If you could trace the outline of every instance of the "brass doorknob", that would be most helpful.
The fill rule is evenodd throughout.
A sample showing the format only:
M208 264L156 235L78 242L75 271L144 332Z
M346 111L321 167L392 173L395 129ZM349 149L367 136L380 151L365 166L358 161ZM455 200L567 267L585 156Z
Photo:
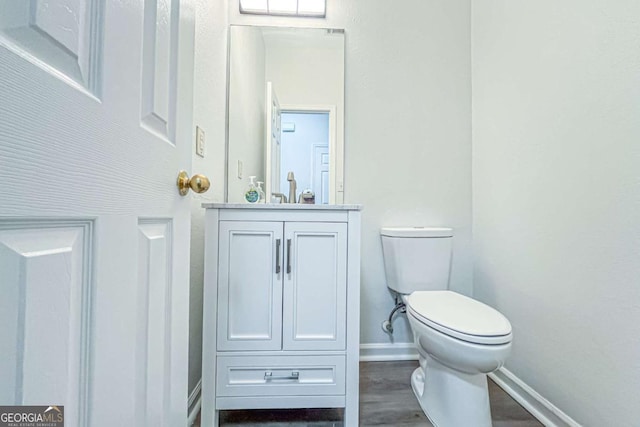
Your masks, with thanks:
M190 189L197 193L203 193L207 191L210 187L210 181L205 175L197 174L193 175L190 179L186 171L180 171L177 180L177 184L179 191L180 195L184 196L188 194L189 190Z

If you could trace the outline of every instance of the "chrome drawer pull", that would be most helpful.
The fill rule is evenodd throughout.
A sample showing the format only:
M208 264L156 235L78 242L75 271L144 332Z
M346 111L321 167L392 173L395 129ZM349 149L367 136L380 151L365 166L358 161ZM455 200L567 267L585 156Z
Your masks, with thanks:
M274 380L299 380L299 372L297 371L292 371L290 376L273 376L273 372L267 371L264 375L264 379L265 381Z
M276 239L276 274L279 274L281 270L280 259L280 253L281 239Z

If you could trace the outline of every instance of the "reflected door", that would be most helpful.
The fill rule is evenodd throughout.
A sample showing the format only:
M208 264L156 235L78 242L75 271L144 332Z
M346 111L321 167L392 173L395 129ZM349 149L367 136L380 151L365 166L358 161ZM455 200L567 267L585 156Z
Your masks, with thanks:
M312 163L313 165L313 181L312 188L315 194L315 198L316 204L329 204L329 146L314 146Z
M281 108L274 88L272 82L267 82L266 91L266 101L267 109L266 114L267 118L266 135L265 156L266 196L267 203L271 201L271 195L274 191L278 193L280 186L281 145Z

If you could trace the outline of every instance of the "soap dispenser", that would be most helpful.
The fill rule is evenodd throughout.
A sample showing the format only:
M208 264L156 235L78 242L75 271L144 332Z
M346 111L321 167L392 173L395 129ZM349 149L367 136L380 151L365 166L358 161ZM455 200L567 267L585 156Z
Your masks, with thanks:
M259 194L259 199L258 203L266 203L266 195L262 187L262 186L264 183L265 182L258 181L257 184L257 190Z
M250 183L248 188L244 195L244 197L247 203L256 204L259 200L260 196L255 184L255 176L250 176L249 179L250 179Z

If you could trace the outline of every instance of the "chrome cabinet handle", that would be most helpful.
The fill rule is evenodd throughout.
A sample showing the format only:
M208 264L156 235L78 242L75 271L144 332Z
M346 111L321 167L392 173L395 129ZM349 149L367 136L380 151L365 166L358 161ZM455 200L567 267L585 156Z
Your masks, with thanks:
M287 239L287 274L290 274L291 272L291 239Z
M299 372L297 371L292 371L290 375L288 376L273 376L273 372L269 371L266 371L264 375L264 379L265 381L274 380L294 380L298 381L299 379Z
M281 239L276 239L276 271L275 269L276 274L279 274L281 272L280 257L280 253Z

